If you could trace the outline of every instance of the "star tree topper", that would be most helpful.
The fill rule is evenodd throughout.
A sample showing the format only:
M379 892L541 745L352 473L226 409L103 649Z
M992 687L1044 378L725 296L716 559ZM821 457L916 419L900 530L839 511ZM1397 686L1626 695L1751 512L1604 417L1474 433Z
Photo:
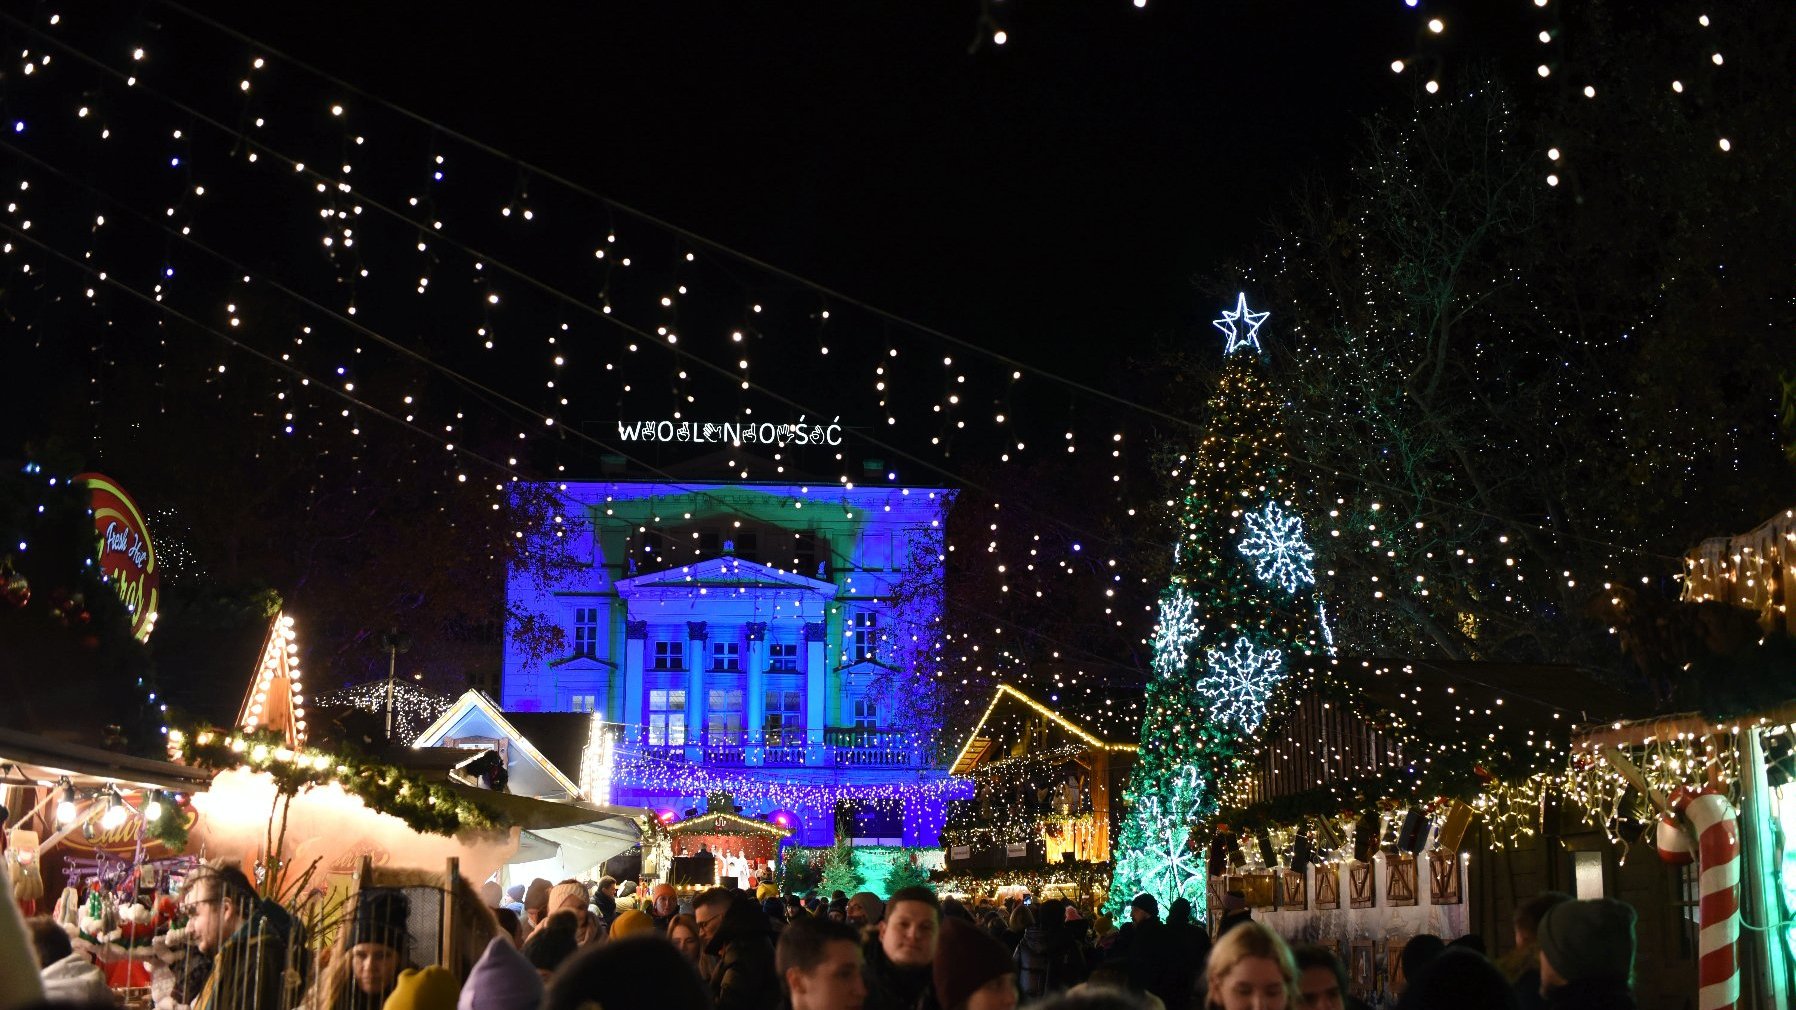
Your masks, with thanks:
M1247 735L1256 731L1262 720L1266 704L1275 688L1284 678L1281 650L1259 649L1244 636L1236 641L1231 649L1210 649L1207 653L1208 673L1195 684L1196 691L1205 698L1210 719L1236 726Z
M1254 312L1248 310L1244 292L1239 294L1237 306L1234 311L1224 310L1221 317L1213 321L1213 325L1226 335L1228 340L1225 350L1225 356L1231 355L1241 348L1250 347L1256 352L1263 350L1257 339L1257 331L1270 314L1266 311ZM1237 324L1246 324L1246 335L1241 334Z
M1244 517L1247 532L1239 546L1241 553L1254 561L1256 574L1262 581L1279 583L1287 592L1296 592L1300 585L1314 585L1313 562L1316 554L1305 540L1301 517L1275 502L1268 502L1260 512L1249 512Z

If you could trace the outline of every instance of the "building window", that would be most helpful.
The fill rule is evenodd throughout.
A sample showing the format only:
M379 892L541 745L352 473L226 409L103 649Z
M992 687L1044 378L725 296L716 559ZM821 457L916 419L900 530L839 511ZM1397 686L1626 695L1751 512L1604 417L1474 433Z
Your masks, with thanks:
M878 729L878 713L877 704L872 699L864 698L856 698L853 702L853 717L852 726L856 729Z
M741 688L710 688L707 694L706 722L707 742L714 744L734 744L740 742L743 728L743 715L744 693Z
M654 746L682 746L685 742L685 725L686 691L682 689L651 690L649 701L649 745Z
M599 620L599 607L576 607L574 613L573 639L574 643L573 656L592 657L597 655Z
M740 672L740 643L732 641L718 641L712 643L712 670L722 672Z
M878 638L877 614L870 611L863 611L850 616L851 654L854 662L876 659Z
M797 643L781 643L775 642L768 645L768 671L796 672L799 668L798 663L798 653L799 647Z
M802 744L804 736L802 713L802 691L773 689L765 693L765 707L764 740L770 746Z
M711 558L720 555L721 539L719 533L715 530L704 530L696 533L698 553L702 558Z
M758 537L756 533L750 532L736 532L734 539L734 552L737 557L750 562L758 562Z
M657 641L653 643L652 669L662 671L685 669L685 642L678 639Z
M810 577L815 575L817 564L815 535L811 533L796 533L795 537L794 550L794 571L798 574Z
M590 713L596 711L596 694L577 694L570 696L570 711Z

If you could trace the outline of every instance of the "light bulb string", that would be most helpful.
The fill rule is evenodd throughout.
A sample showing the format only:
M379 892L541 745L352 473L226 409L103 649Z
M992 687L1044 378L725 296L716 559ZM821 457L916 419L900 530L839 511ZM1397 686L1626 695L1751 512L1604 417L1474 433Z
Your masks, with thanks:
M521 171L536 174L613 208L635 215L689 242L709 246L826 296L893 322L950 342L955 346L990 356L1010 368L1033 372L1197 434L1209 432L1203 424L1036 368L863 302L627 206L615 202L548 171L465 136L444 125L366 93L301 61L292 61L299 67L432 129L516 166ZM598 319L616 325L642 340L656 344L677 357L694 362L731 383L750 381L752 389L807 415L829 416L750 380L745 380L724 366L686 352L657 335L596 308L508 263L435 231L432 240L446 244ZM1376 476L1348 474L1300 453L1288 453L1288 457L1324 477L1377 488L1430 504L1517 527L1548 531L1552 536L1655 560L1681 560L1672 556L1570 530L1552 528L1455 501L1429 495ZM225 123L139 82L132 90L158 99L234 139L253 146L291 165L304 164ZM996 497L996 489L864 433L862 437L876 447L970 488ZM9 22L116 78L125 76L96 57L2 11L0 20ZM166 4L246 43L261 46L258 41L188 9L164 0ZM420 225L413 219L358 190L354 193L366 204L414 228ZM1064 518L1036 512L1039 518L1090 539L1105 543L1104 534L1079 530ZM547 417L510 398L489 389L489 393L538 419ZM574 428L574 433L611 453L619 450ZM386 340L350 320L343 321L374 339ZM309 168L305 174L325 183L332 182ZM269 47L262 47L282 58L292 59ZM176 237L174 230L157 223ZM1018 511L1034 511L1023 505ZM306 300L321 311L329 311Z

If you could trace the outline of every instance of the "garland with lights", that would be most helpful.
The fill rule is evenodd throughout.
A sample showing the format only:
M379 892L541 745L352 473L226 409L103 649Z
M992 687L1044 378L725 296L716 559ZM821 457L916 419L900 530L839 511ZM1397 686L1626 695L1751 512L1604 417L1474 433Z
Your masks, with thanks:
M967 779L945 775L908 782L891 782L874 785L822 783L809 784L769 779L767 771L748 770L736 772L680 761L662 759L640 753L618 753L612 779L616 787L689 796L707 796L722 791L752 805L799 806L830 810L843 801L875 805L901 805L909 801L942 802L971 792L971 784Z
M213 771L245 768L268 774L273 779L279 796L289 798L316 786L335 784L363 801L370 809L399 818L415 831L451 837L465 831L497 831L507 826L503 816L489 806L463 797L446 785L425 780L397 766L363 759L360 755L287 748L277 732L240 733L201 729L188 732L170 730L170 746L178 761Z

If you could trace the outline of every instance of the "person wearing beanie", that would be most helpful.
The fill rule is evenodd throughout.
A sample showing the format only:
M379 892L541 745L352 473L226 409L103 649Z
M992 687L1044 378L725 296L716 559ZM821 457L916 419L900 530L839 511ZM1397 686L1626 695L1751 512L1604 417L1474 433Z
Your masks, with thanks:
M513 884L505 890L505 900L500 907L509 908L522 918L524 912L524 900L526 889L524 884Z
M776 965L783 981L791 1010L861 1010L867 994L864 977L860 934L846 925L803 915L782 932L776 951Z
M884 903L875 895L870 892L862 891L853 895L846 911L848 924L858 929L877 925L883 917L885 908Z
M650 935L656 931L653 921L649 915L639 910L628 909L620 911L609 932L610 939L617 940L641 933Z
M777 896L761 900L759 905L769 924L770 931L776 940L788 923L785 904Z
M672 919L679 914L678 891L670 884L664 882L655 884L651 891L650 915L658 932L665 933Z
M704 1010L711 1010L709 995L695 967L665 941L657 937L640 935L616 942L587 948L574 955L548 985L541 1010Z
M866 997L865 1010L941 1010L937 1003L932 970L938 951L939 932L943 921L938 898L928 887L912 886L895 891L887 902L881 922L872 928L872 937L864 944Z
M550 892L553 885L544 878L534 878L527 887L523 899L525 911L525 926L527 930L533 930L541 925L546 918Z
M378 1010L393 989L401 970L409 966L407 956L411 942L408 931L410 904L403 891L369 886L358 893L347 913L348 923L328 964L313 983L302 1003L303 1010Z
M572 913L576 922L576 941L579 946L585 946L602 941L607 931L606 922L593 913L590 907L590 899L586 886L574 880L565 880L553 886L549 892L546 910L549 916L563 911Z
M572 912L563 912L548 917L523 945L522 952L528 962L534 967L545 981L579 948L576 938L578 924Z
M1542 994L1548 1008L1580 1008L1584 1010L1631 1010L1636 1006L1631 990L1635 951L1635 909L1615 899L1605 899L1563 901L1549 908L1540 918L1538 932Z
M1557 891L1545 891L1514 909L1512 920L1515 947L1498 961L1498 966L1510 980L1518 1003L1518 1010L1543 1010L1545 1003L1542 993L1538 936L1539 922L1547 910L1560 903L1572 900L1571 895Z
M432 966L421 969L409 968L400 973L392 992L383 1005L383 1010L456 1010L460 986L452 972L440 966Z
M1151 894L1142 892L1130 901L1129 907L1130 921L1118 931L1105 961L1116 961L1128 966L1131 988L1144 990L1158 997L1169 1010L1188 1010L1197 966L1179 950L1180 937L1160 920L1158 900Z
M479 892L482 902L487 908L499 908L503 902L503 892L498 882L489 880L480 885Z
M1015 969L1011 956L998 941L968 921L957 919L945 919L941 925L940 942L932 968L932 977L935 994L941 1010L1015 1010L1018 1003Z
M462 987L456 1003L457 1010L537 1010L541 1003L544 991L543 980L527 959L505 937L494 937Z
M1218 924L1217 939L1229 930L1243 923L1252 921L1252 913L1243 891L1231 890L1224 893L1221 903L1224 913Z

